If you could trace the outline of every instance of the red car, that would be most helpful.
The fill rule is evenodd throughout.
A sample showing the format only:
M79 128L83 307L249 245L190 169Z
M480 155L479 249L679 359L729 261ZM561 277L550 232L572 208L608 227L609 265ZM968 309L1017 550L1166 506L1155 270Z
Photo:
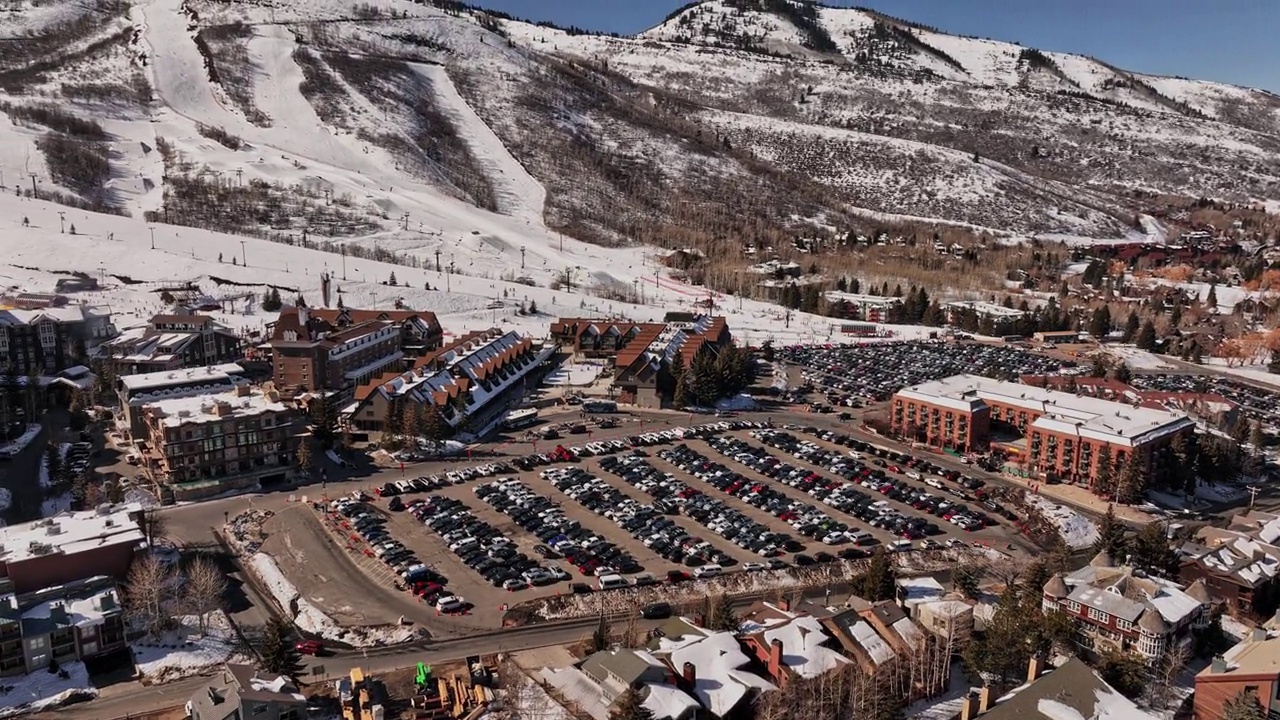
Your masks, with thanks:
M300 654L318 656L324 652L324 646L320 641L314 640L305 640L296 643L295 648Z

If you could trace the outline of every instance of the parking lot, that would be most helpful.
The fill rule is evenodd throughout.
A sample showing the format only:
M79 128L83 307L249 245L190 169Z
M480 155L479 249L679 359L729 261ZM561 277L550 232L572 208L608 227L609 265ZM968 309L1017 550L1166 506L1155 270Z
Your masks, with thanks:
M878 401L884 400L903 387L965 373L977 374L1000 379L1017 379L1020 375L1055 373L1075 363L1031 353L1013 347L968 342L908 341L841 346L797 346L780 348L776 352L778 358L807 368L804 379L833 392L832 404L840 404L849 397Z
M490 464L482 470L399 480L396 490L343 503L327 540L365 575L366 584L353 583L351 596L334 601L343 618L357 619L360 595L373 587L400 595L399 603L426 615L438 614L439 636L499 626L506 606L543 595L596 592L621 585L679 582L690 578L863 557L880 545L892 550L919 550L959 544L980 544L1011 552L1026 551L998 513L980 505L980 487L963 487L960 474L902 455L875 455L873 448L831 431L824 437L725 422L716 431L650 438L633 443L591 443L578 449L579 456L556 462L554 450L537 463ZM294 556L299 573L312 551L295 549L304 541L284 539L280 552ZM315 588L322 597L332 590Z
M1265 425L1275 425L1280 414L1280 392L1215 375L1165 374L1138 374L1131 379L1130 384L1139 389L1173 392L1189 392L1218 394L1239 405L1242 413L1252 421L1260 421Z

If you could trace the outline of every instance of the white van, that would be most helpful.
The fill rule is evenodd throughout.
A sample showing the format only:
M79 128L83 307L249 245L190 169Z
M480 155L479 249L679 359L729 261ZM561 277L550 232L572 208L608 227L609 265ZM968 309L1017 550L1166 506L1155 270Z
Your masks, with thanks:
M889 551L894 552L907 551L912 549L912 544L910 540L900 539L893 542L889 545Z
M717 564L708 564L696 568L693 573L695 577L700 579L713 578L722 574L723 568Z
M625 578L617 574L605 574L598 578L599 590L611 590L628 587L628 583Z

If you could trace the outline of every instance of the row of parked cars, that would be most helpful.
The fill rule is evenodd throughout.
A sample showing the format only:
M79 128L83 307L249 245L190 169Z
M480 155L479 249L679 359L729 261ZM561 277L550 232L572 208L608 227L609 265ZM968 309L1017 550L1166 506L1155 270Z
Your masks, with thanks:
M1213 375L1135 374L1129 383L1135 387L1144 390L1155 390L1171 392L1189 392L1218 394L1236 403L1244 414L1252 420L1262 422L1264 426L1273 425L1276 417L1280 415L1280 392L1252 385L1232 379Z
M345 518L344 525L348 527L365 541L373 555L387 565L401 580L407 589L436 606L442 598L451 597L446 589L448 579L421 562L417 556L401 542L392 537L386 527L386 518L366 502L367 497L357 493L334 501L330 505L330 510ZM455 612L462 609L460 599L455 609L454 603L444 603L445 611Z
M849 436L831 431L806 427L805 431L833 443L855 448L848 454L864 463L868 461L883 467L892 473L897 473L927 485L954 498L935 498L926 492L926 507L921 507L939 518L947 515L949 506L968 502L1011 520L1018 520L1017 515L988 495L985 481L938 465L920 457L875 446ZM962 516L978 521L982 524L965 529L978 529L996 524L984 511L975 507L972 511L960 504ZM920 490L896 478L886 478L893 488L884 492L889 495L896 490L904 495ZM914 505L919 500L919 496L901 501Z
M776 536L768 527L755 523L717 499L709 497L680 480L670 473L665 473L650 465L642 455L634 454L617 458L608 458L601 462L602 467L655 498L655 505L668 512L681 513L737 546L765 557L773 557L781 553L777 545L790 538ZM643 541L671 560L695 567L725 568L737 564L737 560L697 536L676 537L674 556L669 557L663 552L669 541L664 537L646 537ZM760 563L744 563L742 569L746 571L765 569L767 565ZM681 545L685 550L682 558ZM670 449L661 451L661 456Z
M686 447L681 447L672 452L672 461L695 476L737 497L746 503L770 513L802 535L832 546L848 543L853 545L839 551L838 556L845 559L854 559L867 556L868 552L865 547L879 543L871 534L831 516L817 506L792 497L767 483L752 480ZM791 467L780 464L769 465L746 462L753 457L743 451L751 446L733 438L720 438L711 442L712 448L768 476L768 471ZM820 562L835 558L827 552L819 552L811 558L802 553L795 556L796 565L812 564L808 560L815 559ZM795 551L803 549L797 540L783 545L784 549ZM793 483L802 476L796 475L791 478Z
M380 497L387 497L422 492L431 492L452 485L464 484L470 480L489 477L512 472L512 467L504 462L496 462L437 474L418 476L385 483L373 491Z
M656 509L651 513L642 512L630 498L613 486L579 467L563 467L543 471L540 476L569 497L594 513L611 519L630 531L630 521L638 522L651 514L661 515ZM570 537L547 541L556 551L561 553L585 575L593 575L600 579L601 588L606 589L617 584L622 574L633 574L644 570L629 552L606 539L588 534L586 539ZM635 509L634 515L623 517L623 508Z
M427 527L438 535L451 552L455 554L464 565L473 570L495 587L512 590L528 586L521 574L537 564L517 550L516 544L500 531L478 517L460 500L441 496L429 496L411 504L409 511Z
M965 373L1012 378L1027 374L1053 374L1076 364L1022 351L1013 347L973 343L952 343L933 341L904 341L841 346L791 346L778 349L777 354L781 359L810 368L803 376L833 391L875 400L885 400L903 387Z

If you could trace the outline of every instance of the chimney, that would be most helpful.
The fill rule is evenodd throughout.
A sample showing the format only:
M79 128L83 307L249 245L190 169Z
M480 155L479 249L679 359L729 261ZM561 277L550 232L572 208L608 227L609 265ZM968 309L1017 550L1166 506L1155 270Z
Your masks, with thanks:
M682 667L683 679L689 689L692 689L696 683L696 668L691 662L685 662Z
M775 679L779 678L781 674L783 647L781 639L773 639L770 644L770 654L768 668L771 677Z
M1211 672L1214 674L1224 674L1227 670L1227 666L1225 659L1222 655L1215 655L1211 662Z
M789 612L790 610L791 603L789 598L781 598L777 603L777 607L784 612ZM1276 612L1280 613L1280 609Z
M305 306L299 306L297 309L297 313L299 325L304 329L306 328L309 319L308 312L308 308Z
M252 389L249 384L245 383L237 384L234 389L236 397L247 397L251 395Z
M1033 682L1041 675L1043 668L1043 659L1038 655L1032 655L1029 662L1027 680L1028 683Z
M974 720L982 711L979 704L979 698L976 693L970 692L963 699L963 703L961 709L960 720Z
M992 702L992 690L990 686L983 686L978 693L978 715L986 712L990 709Z
M1254 642L1260 642L1266 640L1268 634L1266 629L1262 628L1253 628L1251 636L1251 640Z

